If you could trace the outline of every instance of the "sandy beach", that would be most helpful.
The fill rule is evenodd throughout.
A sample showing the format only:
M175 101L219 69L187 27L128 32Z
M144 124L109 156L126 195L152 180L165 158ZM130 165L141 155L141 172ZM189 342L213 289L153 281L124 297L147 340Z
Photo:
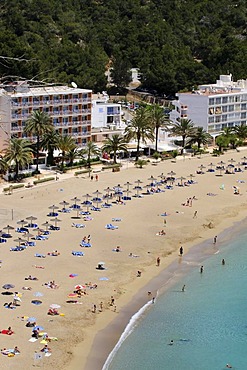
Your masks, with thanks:
M61 201L69 202L66 208L74 203L73 197L79 198L78 204L84 201L88 192L94 198L100 192L99 197L107 193L106 187L112 188L120 184L123 189L127 187L126 183L130 182L131 200L127 200L122 204L115 204L115 198L107 201L113 205L109 208L101 208L102 203L97 204L102 211L90 211L92 220L77 218L77 211L73 209L70 213L58 212L60 231L51 231L46 240L35 240L36 246L28 247L22 251L9 251L18 244L14 240L25 237L14 230L10 230L12 237L0 245L1 273L1 286L12 283L15 287L6 291L18 292L21 297L20 305L12 309L5 308L4 304L9 302L14 298L10 295L0 294L1 324L0 331L11 327L15 334L10 335L0 335L0 348L12 349L17 345L21 353L11 357L0 355L1 369L8 369L11 365L18 369L31 369L34 365L47 369L100 370L108 354L114 346L131 316L146 302L155 296L157 289L166 283L172 273L166 269L172 262L179 269L183 264L183 258L179 257L179 247L183 245L184 255L195 245L209 240L201 253L207 255L220 248L222 231L246 217L246 195L247 171L219 175L220 171L208 172L210 162L216 165L222 160L228 165L233 158L236 165L247 154L247 150L229 152L220 157L206 156L164 161L154 165L148 164L144 169L137 169L130 165L118 173L106 172L98 172L98 181L91 181L87 175L76 177L61 177L56 182L14 192L12 195L1 194L0 221L0 230L9 224L15 228L21 226L16 222L32 215L38 218L34 221L40 228L46 222L54 224L53 217L48 217L52 204L62 209ZM165 189L164 183L157 186L164 191L151 194L144 194L142 198L132 197L136 192L133 188L139 178L142 186L152 183L151 176L160 181L162 172L165 177L171 171L175 171L173 189ZM41 343L42 336L35 342L29 342L32 335L32 327L26 327L27 317L35 317L37 325L44 327L40 331L48 334L52 339L48 344L52 352L52 356L35 359L35 353L39 353L45 343ZM59 315L51 316L46 314L51 304L57 304ZM82 239L90 234L90 248L79 246ZM76 285L82 285L84 294L80 297L73 296ZM190 174L194 175L192 184L188 186L177 186L190 179ZM105 262L105 270L96 270L99 262ZM118 227L115 231L104 228L108 223ZM54 280L57 288L49 288L46 284ZM72 227L72 223L85 224L83 228ZM83 256L72 255L72 251L84 252ZM204 165L203 174L197 174L200 165ZM48 255L55 250L60 254L57 256ZM139 194L147 192L152 187L144 188ZM30 233L36 236L38 232L30 228ZM160 230L165 230L165 235L156 235ZM30 275L38 280L24 280ZM34 299L42 302L38 305L31 303ZM214 235L218 236L216 245L213 244ZM156 266L157 257L160 257L160 266ZM120 252L112 251L120 245ZM238 195L234 193L233 187L237 187ZM141 271L141 276L137 278L137 271ZM45 258L34 256L43 254ZM77 303L69 303L65 301L77 301ZM111 306L112 296L115 301ZM151 297L146 293L152 291Z

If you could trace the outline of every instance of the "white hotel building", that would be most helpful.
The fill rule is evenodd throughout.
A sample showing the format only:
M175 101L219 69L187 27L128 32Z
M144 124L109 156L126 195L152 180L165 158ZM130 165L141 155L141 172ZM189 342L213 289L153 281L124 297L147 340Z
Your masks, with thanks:
M92 99L92 91L83 89L65 86L51 86L31 87L27 82L19 82L9 85L2 85L0 88L0 150L4 149L5 140L15 137L21 138L25 137L23 130L27 120L34 110L40 110L45 112L50 115L56 131L63 135L68 135L74 138L78 146L84 146L91 137L91 121Z
M237 126L242 124L246 125L247 119L247 80L239 80L236 82L232 82L232 74L228 75L221 75L219 80L216 81L216 84L208 84L199 86L198 90L184 93L177 93L178 100L173 101L174 108L170 114L170 118L173 122L178 121L181 119L189 119L193 121L196 126L201 126L214 137L220 134L224 128Z

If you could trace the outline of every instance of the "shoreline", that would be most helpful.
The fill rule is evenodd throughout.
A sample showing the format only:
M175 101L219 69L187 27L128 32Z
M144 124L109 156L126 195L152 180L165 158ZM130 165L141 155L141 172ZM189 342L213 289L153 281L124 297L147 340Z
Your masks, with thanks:
M129 303L120 310L119 315L115 319L96 335L90 352L84 370L107 370L110 364L112 359L117 352L116 347L120 347L128 335L119 343L127 328L134 316L138 315L138 319L142 320L138 314L141 312L141 316L145 318L148 310L152 309L152 304L150 298L146 298L148 291L155 291L157 295L162 294L177 282L182 280L182 277L190 273L195 267L195 263L199 267L201 263L208 259L213 257L217 252L211 239L207 239L200 243L192 246L189 250L187 254L182 257L178 257L178 261L175 259L146 285L137 292ZM238 232L242 233L247 221L247 216L235 222L230 226L219 233L220 245L223 245L233 239ZM134 320L132 326L137 322ZM207 251L205 254L205 247Z
M151 278L149 282L140 288L124 306L119 310L118 315L96 334L92 343L90 351L83 368L85 370L106 370L110 364L109 358L115 355L115 350L118 345L121 338L133 317L139 313L144 308L141 316L145 316L148 310L152 309L151 299L147 295L147 291L155 292L153 296L157 297L160 294L162 294L178 281L182 281L182 277L190 273L195 268L199 268L202 262L209 258L212 258L218 251L216 246L214 246L212 238L207 238L201 242L192 245L186 254L181 257L176 252L171 255L171 260L163 270L159 272L157 276ZM238 216L230 225L222 229L219 226L218 233L218 239L217 246L223 245L231 240L239 231L243 231L244 225L247 221L247 217L243 214ZM74 359L73 366L77 363L77 359ZM78 350L82 344L78 344ZM69 369L74 369L70 365Z
M185 252L182 258L185 263L194 247L214 237L246 217L246 193L247 171L233 175L218 176L207 172L203 175L196 175L197 184L186 187L174 186L174 190L166 190L161 194L146 195L141 199L134 198L125 205L115 205L110 209L92 213L93 222L86 222L86 229L70 228L76 213L58 215L61 220L61 232L51 232L48 242L37 242L37 251L31 248L19 253L20 260L19 269L13 272L13 268L17 255L8 249L9 241L2 250L2 283L10 282L16 284L16 289L20 291L23 277L28 273L36 274L41 282L31 284L33 289L38 290L43 294L43 305L34 311L29 302L33 293L23 292L23 301L21 307L15 310L18 315L37 315L39 324L50 330L49 334L59 338L58 343L52 343L53 355L43 361L42 366L48 370L53 368L71 370L101 370L106 359L132 316L151 298L147 296L147 291L151 291L154 296L158 290L169 285L164 283L164 278L168 279L175 274L178 278L183 273L184 263L178 264L179 245L183 245ZM103 191L107 186L111 187L128 182L134 184L138 178L145 184L151 175L158 178L161 172L167 173L172 170L177 172L177 176L187 176L191 173L195 173L200 164L207 165L212 157L179 160L175 163L171 161L162 162L155 166L148 166L142 170L130 167L118 173L99 173L99 182L83 177L62 178L57 182L17 192L10 196L2 195L2 213L0 217L1 226L13 223L32 214L38 217L39 224L47 220L46 214L51 204L59 204L63 200L71 200L75 196L82 199L87 192L94 194L97 190ZM16 345L21 338L23 356L18 356L18 370L30 364L32 353L41 346L28 343L29 334L16 317L7 310L3 310L3 320L14 327L16 334ZM79 301L80 305L67 305L66 298L76 284L84 284L88 281L99 284L98 289L89 292ZM79 242L85 234L91 234L92 238L93 248L83 249L85 256L81 258L71 256L71 250L78 248ZM52 324L46 314L46 309L52 302L62 305L63 319L55 318ZM33 258L35 252L46 253L58 248L61 253L60 257L48 257L42 261ZM49 291L41 285L45 280L55 280L59 283L61 288L55 291ZM105 226L114 217L121 218L118 231L106 231ZM239 186L242 195L233 195L232 185L239 179L245 180ZM95 268L99 260L107 262L107 271L101 274ZM238 162L244 153L228 153L223 156L226 163L233 155ZM96 314L92 313L91 306L96 303L98 308L102 300L104 304L103 312L97 310ZM196 199L191 207L183 206L184 201L195 195ZM117 306L116 313L109 303L109 299L113 294ZM34 269L34 264L42 262L46 271ZM123 253L113 253L113 248L120 244ZM166 235L159 237L156 232L165 227ZM78 278L70 280L68 274L74 272L79 274ZM177 274L169 272L170 265L178 267ZM165 210L168 215L165 226L161 215ZM137 253L141 258L129 258L129 252ZM141 278L136 278L136 272L140 268L142 272ZM102 275L109 277L107 282L99 281ZM161 258L160 268L156 266L157 255ZM6 345L3 335L0 339L2 348ZM11 218L11 209L14 209L14 222ZM195 210L199 211L197 217L193 217ZM220 190L223 181L225 185L224 190ZM216 194L208 197L208 192ZM215 164L220 159L214 158Z

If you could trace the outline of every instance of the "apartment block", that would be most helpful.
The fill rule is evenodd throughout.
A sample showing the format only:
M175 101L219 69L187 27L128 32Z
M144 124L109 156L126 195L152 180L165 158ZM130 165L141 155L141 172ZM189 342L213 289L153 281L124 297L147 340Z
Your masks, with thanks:
M170 118L173 122L177 121L178 122L182 119L191 119L196 126L201 126L214 137L220 134L225 127L234 127L242 124L246 125L247 119L247 80L238 80L237 82L233 82L231 73L228 75L221 75L215 84L210 84L200 85L198 89L191 92L177 93L178 100L173 101L174 108L170 114Z
M92 91L75 87L63 86L38 86L32 87L27 83L22 81L7 85L1 85L0 90L0 151L4 146L5 140L15 137L21 138L25 138L24 129L27 120L35 110L40 110L45 112L51 117L55 130L61 134L72 136L75 140L78 146L84 146L91 139L91 122L92 100ZM31 140L35 140L35 137L30 137Z

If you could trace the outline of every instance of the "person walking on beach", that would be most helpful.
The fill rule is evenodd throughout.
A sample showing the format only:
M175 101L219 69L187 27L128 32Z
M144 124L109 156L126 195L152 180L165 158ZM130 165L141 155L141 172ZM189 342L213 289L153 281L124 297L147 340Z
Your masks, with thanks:
M98 181L98 177L99 178L97 174L96 173L95 180Z
M160 264L160 257L157 257L156 263L157 262L156 264L159 268Z
M180 256L182 257L184 250L183 252L183 247L181 246L179 250L180 252Z
M204 267L202 265L200 268L200 273L202 274L204 270Z
M215 236L213 240L213 244L216 244L217 240L217 236Z
M197 209L194 213L193 218L196 218L197 216Z
M96 309L97 309L96 305L94 303L92 312L95 313L96 313Z
M221 265L225 265L225 259L222 259L221 263L223 264Z
M155 297L153 297L152 300L152 304L156 303L155 302Z
M183 285L182 290L182 292L185 292L185 285Z

